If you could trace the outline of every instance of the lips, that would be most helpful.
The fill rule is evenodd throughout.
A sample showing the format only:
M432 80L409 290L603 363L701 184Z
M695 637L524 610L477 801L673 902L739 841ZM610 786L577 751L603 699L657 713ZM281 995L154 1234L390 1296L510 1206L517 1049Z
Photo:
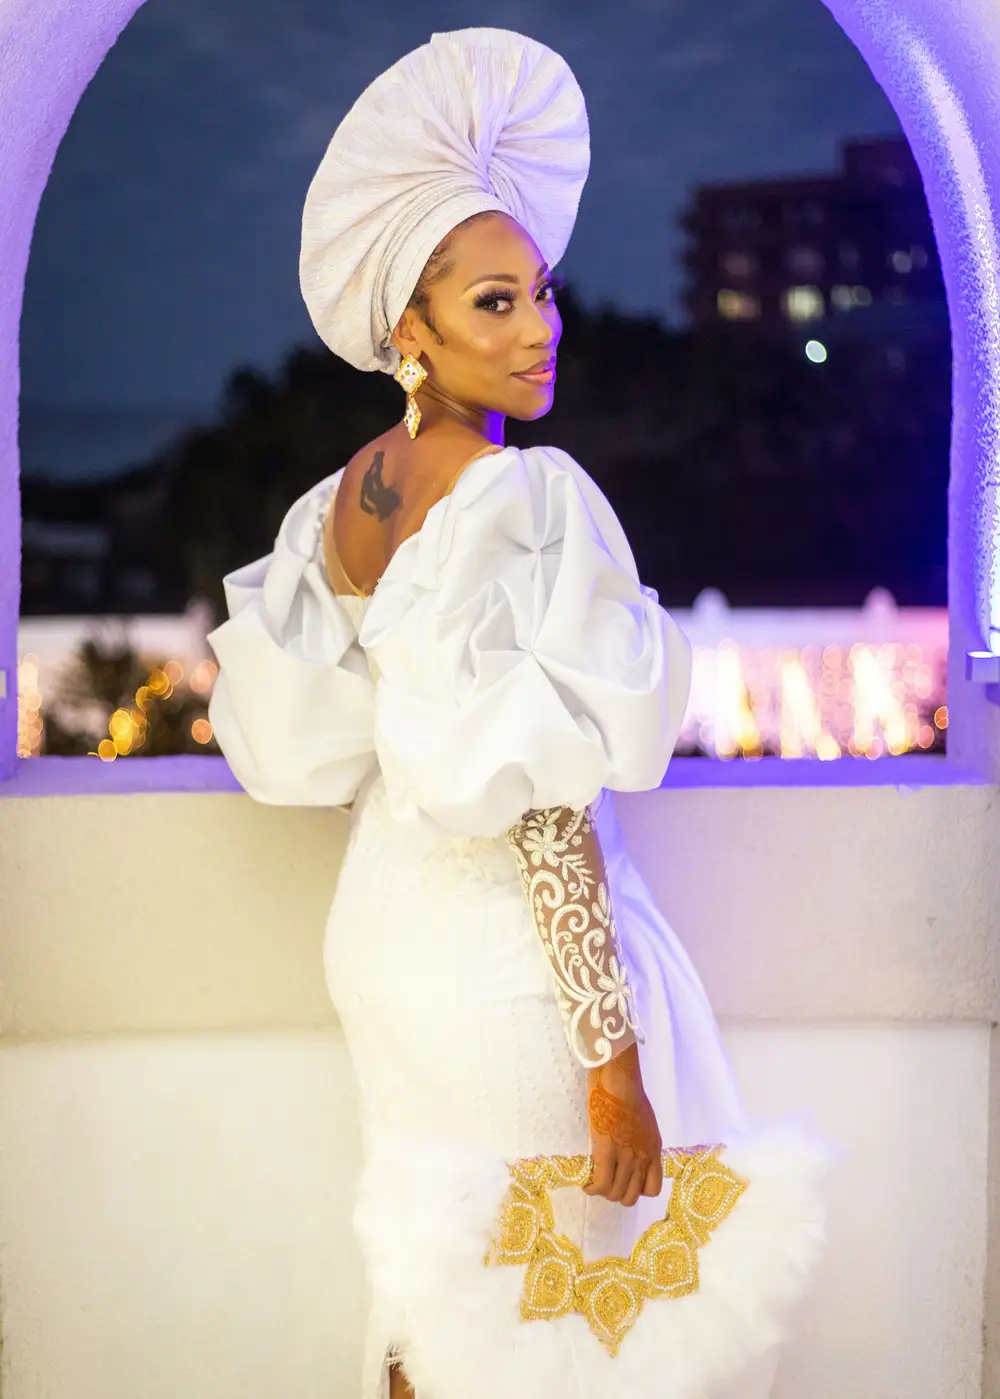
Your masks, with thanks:
M517 372L514 376L535 384L543 384L550 383L555 376L555 358L540 361L524 371Z

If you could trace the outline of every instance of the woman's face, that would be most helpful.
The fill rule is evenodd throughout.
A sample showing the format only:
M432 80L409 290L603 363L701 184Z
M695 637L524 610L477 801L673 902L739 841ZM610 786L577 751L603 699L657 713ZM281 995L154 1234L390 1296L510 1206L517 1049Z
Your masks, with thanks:
M410 306L404 314L393 338L400 351L418 357L430 376L423 390L466 406L532 421L550 410L554 393L556 352L563 324L554 300L555 281L534 242L514 219L499 212L458 226L447 239L445 256L431 261L432 276L422 311Z

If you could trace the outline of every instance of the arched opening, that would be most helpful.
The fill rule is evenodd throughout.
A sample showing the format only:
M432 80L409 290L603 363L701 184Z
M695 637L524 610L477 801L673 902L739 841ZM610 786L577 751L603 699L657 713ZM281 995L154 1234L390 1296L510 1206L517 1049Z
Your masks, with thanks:
M993 232L988 212L995 173L980 163L975 138L978 124L987 121L988 101L996 78L972 42L976 18L971 3L938 16L918 0L898 4L892 27L875 17L872 6L844 0L829 7L860 50L895 105L921 167L941 247L942 262L951 301L970 310L955 328L955 427L952 468L951 555L952 662L949 688L956 701L951 739L952 759L985 770L997 755L996 719L982 690L965 680L965 653L988 648L996 617L995 559L991 555L995 501L991 447L1000 374L989 349L997 311L990 302L990 259L981 252L983 227ZM12 29L7 61L18 67L11 98L19 107L19 120L3 138L10 174L8 186L23 192L9 230L10 242L5 267L11 293L4 303L18 308L32 225L51 160L80 93L136 5L105 5L98 16L53 16L45 25L43 61L38 28ZM0 644L8 678L3 704L4 747L0 770L12 771L16 702L13 691L17 601L16 539L3 552L4 575L0 580ZM4 528L16 530L16 387L13 377L0 386L4 436L0 438ZM3 325L14 362L16 315ZM53 52L73 57L54 75ZM33 139L27 148L17 142L29 133Z

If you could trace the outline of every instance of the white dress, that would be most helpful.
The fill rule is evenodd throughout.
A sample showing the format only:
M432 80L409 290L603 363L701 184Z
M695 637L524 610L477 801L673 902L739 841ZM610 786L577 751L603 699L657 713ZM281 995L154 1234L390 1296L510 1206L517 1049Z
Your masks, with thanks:
M683 716L690 676L690 647L651 591L640 584L627 540L606 498L577 463L558 449L507 449L474 461L395 553L370 599L333 592L323 566L321 524L343 471L319 483L290 508L270 555L226 577L229 618L209 637L221 665L209 716L233 771L250 795L262 802L351 806L347 846L326 928L325 974L359 1080L365 1160L354 1216L372 1290L361 1399L386 1399L388 1358L395 1352L420 1399L695 1399L735 1391L733 1379L780 1340L782 1313L799 1293L822 1238L823 1146L793 1124L748 1129L709 1004L692 966L624 849L612 792L659 786ZM603 850L611 905L640 1023L639 1064L666 1148L725 1144L718 1160L743 1183L742 1192L701 1240L674 1240L670 1289L645 1300L613 1348L575 1302L543 1315L524 1313L527 1265L486 1266L512 1182L511 1161L589 1152L585 1080L507 832L526 810L590 806ZM625 1259L682 1183L629 1209L569 1188L552 1190L553 1230L583 1263ZM613 1302L633 1285L622 1272L595 1285ZM674 1264L683 1255L686 1282L677 1286Z

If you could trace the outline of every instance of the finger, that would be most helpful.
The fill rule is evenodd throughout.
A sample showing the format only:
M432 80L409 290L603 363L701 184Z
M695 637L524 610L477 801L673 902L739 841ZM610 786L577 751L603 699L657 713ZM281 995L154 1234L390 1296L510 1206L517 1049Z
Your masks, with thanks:
M636 1163L635 1158L630 1152L622 1151L618 1158L611 1187L606 1196L607 1200L620 1203L630 1182Z
M645 1159L639 1159L635 1165L628 1185L622 1199L623 1206L628 1207L634 1206L640 1197L648 1169L648 1164Z
M616 1153L613 1147L593 1150L594 1164L594 1170L590 1183L583 1188L585 1193L589 1195L604 1195L610 1187L613 1181L616 1161Z
M658 1152L650 1161L646 1174L643 1190L644 1195L656 1197L660 1194L663 1184L663 1169L661 1156Z

